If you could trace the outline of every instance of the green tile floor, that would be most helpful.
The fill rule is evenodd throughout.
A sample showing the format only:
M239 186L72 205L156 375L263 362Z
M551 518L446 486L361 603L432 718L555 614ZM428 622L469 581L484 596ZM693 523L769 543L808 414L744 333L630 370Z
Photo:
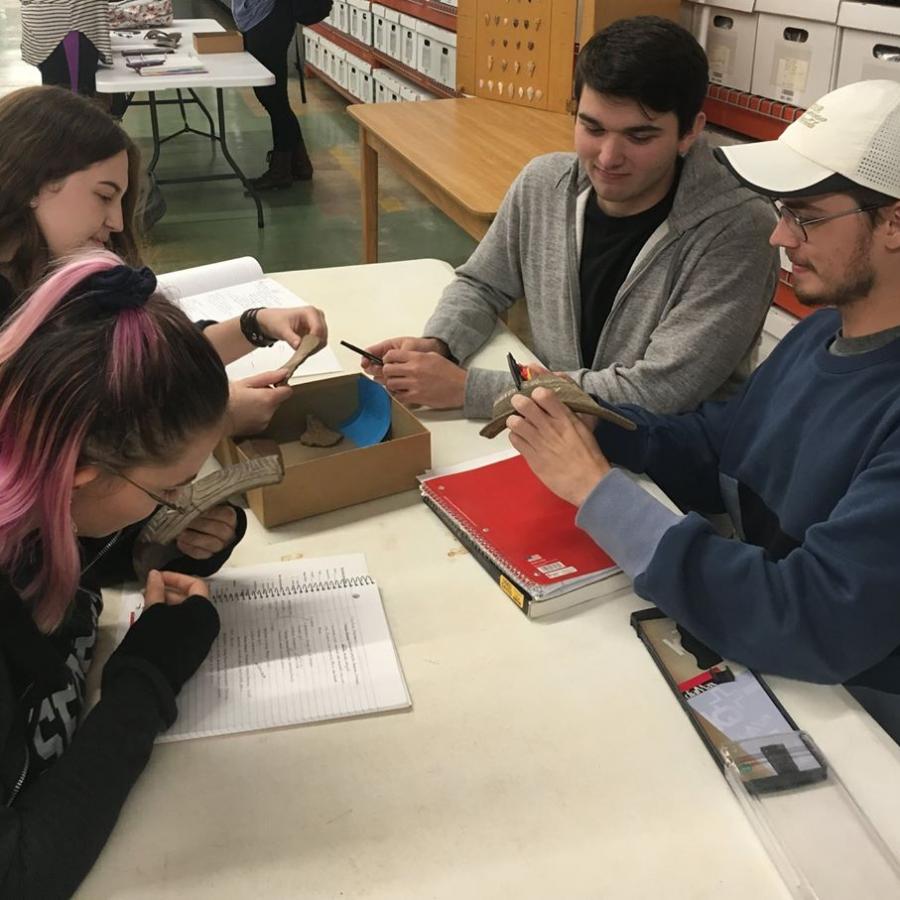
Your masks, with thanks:
M313 182L296 184L289 190L264 193L265 229L257 229L255 208L238 181L163 186L168 212L148 235L148 260L160 273L246 254L257 257L266 271L358 264L361 260L361 222L357 128L345 111L347 102L314 78L306 79L308 103L301 104L299 81L292 66L290 92L315 168ZM380 257L382 261L434 257L458 266L472 251L476 243L384 165L380 172ZM253 176L263 171L271 136L268 119L249 88L225 90L226 124L230 151L246 174ZM227 166L206 138L185 134L163 145L157 172L159 176L227 171ZM36 71L19 60L18 0L0 0L0 94L40 79ZM214 18L233 28L228 12L215 0L175 0L177 17ZM149 157L150 125L147 107L128 110L122 123ZM180 127L181 122L177 107L163 107L160 116L163 135ZM214 115L214 91L197 91ZM205 128L205 119L197 109L188 113L195 127Z

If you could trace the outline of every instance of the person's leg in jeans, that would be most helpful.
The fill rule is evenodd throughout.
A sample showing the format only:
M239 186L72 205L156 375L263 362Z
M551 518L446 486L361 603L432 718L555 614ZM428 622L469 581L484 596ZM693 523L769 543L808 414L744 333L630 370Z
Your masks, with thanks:
M295 180L310 180L314 171L306 150L298 120L290 106L288 94L287 54L296 26L290 3L283 0L277 0L273 11L267 18L244 34L245 48L251 54L275 76L275 85L254 88L254 93L267 112L271 121L273 144L268 171L251 183L258 190L287 187Z
M94 45L81 32L71 31L38 68L42 77L42 83L68 88L77 93L92 96L96 93L96 72L99 61L99 55Z

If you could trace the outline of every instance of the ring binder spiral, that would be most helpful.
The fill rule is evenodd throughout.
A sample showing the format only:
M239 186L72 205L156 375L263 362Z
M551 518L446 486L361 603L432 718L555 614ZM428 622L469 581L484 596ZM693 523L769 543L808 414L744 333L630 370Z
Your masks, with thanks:
M533 474L522 457L517 455L448 474L439 474L421 479L420 489L424 501L523 612L533 619L626 588L629 583L610 557L575 525L575 507L552 494Z
M252 586L243 585L232 591L219 589L216 594L216 604L252 600L265 600L317 593L355 587L373 586L377 583L369 574L359 576L346 576L342 578L312 582L306 582L295 579L286 582L279 578L278 584L256 584Z

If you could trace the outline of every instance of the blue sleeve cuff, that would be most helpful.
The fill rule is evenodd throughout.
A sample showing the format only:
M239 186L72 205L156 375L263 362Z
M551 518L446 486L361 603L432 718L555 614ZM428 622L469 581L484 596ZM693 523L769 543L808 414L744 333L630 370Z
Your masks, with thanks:
M622 470L614 469L597 484L578 510L575 523L607 552L632 580L646 570L664 533L683 518L669 509L636 484Z

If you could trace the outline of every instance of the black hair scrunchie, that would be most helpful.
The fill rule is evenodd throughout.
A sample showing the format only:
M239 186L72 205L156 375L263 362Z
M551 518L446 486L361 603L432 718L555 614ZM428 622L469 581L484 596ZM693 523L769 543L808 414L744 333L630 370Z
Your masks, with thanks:
M156 289L157 281L155 274L147 267L135 268L125 265L117 266L91 276L81 285L81 292L89 294L102 311L109 312L117 312L127 309L136 309L144 306Z

